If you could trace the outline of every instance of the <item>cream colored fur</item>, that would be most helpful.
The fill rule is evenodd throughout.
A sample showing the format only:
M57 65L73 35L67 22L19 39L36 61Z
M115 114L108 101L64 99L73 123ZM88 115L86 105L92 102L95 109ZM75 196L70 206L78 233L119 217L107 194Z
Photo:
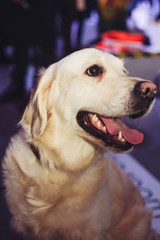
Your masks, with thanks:
M26 235L26 238L46 240L56 239L79 240L143 240L160 239L151 229L152 213L145 206L139 193L124 172L104 153L108 148L99 140L87 133L78 125L76 117L79 110L89 110L107 116L124 116L130 113L130 96L135 84L139 79L128 77L122 61L112 55L93 49L86 49L74 53L70 55L41 72L37 85L33 91L31 98L20 123L22 129L12 139L5 156L3 163L7 202L12 214L12 226L19 232ZM89 77L86 73L86 69L93 64L102 65L104 70L102 77ZM37 149L39 156L32 150L31 145Z

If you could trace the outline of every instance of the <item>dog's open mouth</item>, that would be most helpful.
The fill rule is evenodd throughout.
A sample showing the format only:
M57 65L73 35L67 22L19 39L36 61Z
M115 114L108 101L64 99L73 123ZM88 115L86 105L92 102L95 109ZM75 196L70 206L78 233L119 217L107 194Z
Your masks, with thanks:
M125 151L129 150L133 145L141 143L143 140L143 134L140 132L134 129L129 128L123 121L123 120L119 118L115 118L105 117L98 114L85 111L80 111L77 116L77 119L78 123L86 132L95 137L102 140L106 146L116 149L116 150Z

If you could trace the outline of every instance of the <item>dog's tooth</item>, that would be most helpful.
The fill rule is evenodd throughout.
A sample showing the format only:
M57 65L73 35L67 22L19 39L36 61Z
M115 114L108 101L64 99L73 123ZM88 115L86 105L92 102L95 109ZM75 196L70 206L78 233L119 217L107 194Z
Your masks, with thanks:
M122 142L126 142L126 141L123 137L121 140Z
M106 133L106 127L104 126L102 128Z
M99 119L96 114L96 118L95 118L98 124Z
M123 137L122 134L122 133L123 132L119 131L118 136L118 140L120 140L121 141Z
M98 121L98 118L96 114L95 113L92 117L93 121Z
M98 125L100 128L101 124L101 123L102 122L98 121Z
M125 137L124 139L121 131L119 131L118 136L118 140L122 142L126 142Z

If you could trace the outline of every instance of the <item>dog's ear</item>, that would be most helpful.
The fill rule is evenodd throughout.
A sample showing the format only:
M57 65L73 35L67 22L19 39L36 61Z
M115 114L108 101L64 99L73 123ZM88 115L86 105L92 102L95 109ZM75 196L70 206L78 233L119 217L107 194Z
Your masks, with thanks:
M41 136L45 129L51 115L51 110L49 104L48 105L49 100L48 100L51 89L54 82L55 76L55 64L53 64L47 69L42 69L40 72L39 77L35 86L32 91L29 103L25 110L21 122L20 120L20 125L24 128L27 134L29 139L27 140L34 140Z

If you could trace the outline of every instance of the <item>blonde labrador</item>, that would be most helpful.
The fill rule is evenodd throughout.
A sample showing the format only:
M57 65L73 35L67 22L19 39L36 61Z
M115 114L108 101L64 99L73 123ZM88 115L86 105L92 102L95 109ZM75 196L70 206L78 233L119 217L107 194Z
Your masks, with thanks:
M152 107L157 90L153 83L139 79L127 76L127 72L121 60L109 54L91 48L78 51L66 57L40 73L39 80L33 91L28 105L20 122L21 128L17 135L13 137L6 153L3 164L7 203L12 214L12 226L19 232L27 236L27 239L35 239L48 240L52 239L85 240L143 240L160 239L151 229L152 213L145 206L142 198L130 180L120 168L110 158L106 156L105 151L121 152L130 150L134 145L143 142L143 134L125 125L121 118L127 116L134 118L138 118L146 114Z

